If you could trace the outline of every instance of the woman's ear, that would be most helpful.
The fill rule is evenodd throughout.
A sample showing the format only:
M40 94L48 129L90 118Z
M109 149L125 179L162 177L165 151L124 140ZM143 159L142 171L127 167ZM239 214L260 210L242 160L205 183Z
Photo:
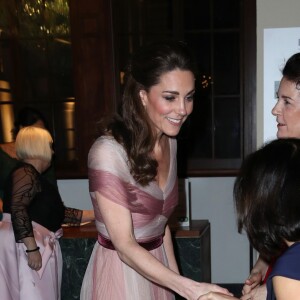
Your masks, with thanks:
M147 101L147 94L145 90L140 90L139 92L140 98L144 107L146 107Z

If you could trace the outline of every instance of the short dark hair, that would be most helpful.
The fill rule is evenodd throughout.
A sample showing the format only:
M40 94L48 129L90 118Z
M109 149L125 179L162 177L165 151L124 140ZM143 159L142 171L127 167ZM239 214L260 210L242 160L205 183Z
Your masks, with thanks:
M296 86L297 89L300 90L300 53L296 53L290 57L287 61L282 71L282 75L290 81L291 81L295 82Z
M43 122L45 126L45 129L49 130L48 124L45 118L41 112L36 109L32 107L26 106L28 107L23 107L18 113L14 123L14 127L12 131L12 132L14 139L15 139L20 129L23 127L31 126L39 120Z
M237 215L238 231L245 230L253 247L265 258L278 255L285 246L285 241L300 241L300 139L288 138L290 139L281 139L272 141L257 151L249 155L244 161L235 182L234 189L234 198Z

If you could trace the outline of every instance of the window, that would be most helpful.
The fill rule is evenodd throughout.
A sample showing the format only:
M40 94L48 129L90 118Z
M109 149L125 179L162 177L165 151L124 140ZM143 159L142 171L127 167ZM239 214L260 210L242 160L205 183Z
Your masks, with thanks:
M76 161L74 126L74 115L75 101L73 88L71 43L70 39L69 8L67 1L53 0L41 0L11 1L7 0L1 2L1 36L0 55L2 63L1 74L3 81L7 83L7 91L10 95L9 99L3 96L0 100L1 121L2 129L1 142L8 142L12 140L11 131L16 113L24 106L29 106L38 109L45 117L49 124L49 128L54 138L55 144L56 162L61 165Z
M184 40L194 51L197 60L199 72L194 110L191 116L182 129L178 139L178 160L179 174L183 176L214 175L234 174L239 167L244 155L254 150L255 145L252 137L255 133L253 121L255 100L255 70L250 68L250 64L255 62L255 1L231 0L227 1L219 0L200 1L196 0L117 0L116 5L116 40L118 44L118 60L121 73L130 53L143 44L154 40L166 38L174 38ZM253 88L249 96L249 84Z
M1 10L0 58L5 71L0 76L7 76L0 79L0 129L4 132L4 128L12 125L6 122L10 114L25 105L34 106L43 112L51 124L51 128L55 139L57 172L59 178L78 178L87 176L87 156L91 145L97 135L96 124L101 117L116 111L120 96L120 77L130 53L143 44L157 39L170 38L185 40L195 52L199 69L199 78L197 82L197 93L193 115L184 126L178 138L178 158L179 176L223 176L235 174L244 156L255 149L256 46L256 2L251 0L141 0L87 0L83 1L69 0L34 0L14 1L6 0L0 3L6 8ZM0 139L4 139L4 134L0 133ZM17 16L10 12L18 12Z

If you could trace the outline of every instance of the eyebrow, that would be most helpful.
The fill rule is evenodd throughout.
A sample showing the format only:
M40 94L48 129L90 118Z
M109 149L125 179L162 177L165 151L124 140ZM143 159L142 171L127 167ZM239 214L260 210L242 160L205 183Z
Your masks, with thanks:
M295 99L288 96L282 95L281 98L286 99L292 100L295 101ZM279 99L279 96L278 97Z
M171 91L165 90L167 91L163 91L163 93L169 93L177 95L179 95L179 92L175 91ZM186 94L189 95L195 92L195 89L191 90L191 91Z
M295 102L295 99L285 95L281 95L281 98L286 99L294 100ZM276 95L276 96L279 100L280 96L279 98L279 93L277 90Z

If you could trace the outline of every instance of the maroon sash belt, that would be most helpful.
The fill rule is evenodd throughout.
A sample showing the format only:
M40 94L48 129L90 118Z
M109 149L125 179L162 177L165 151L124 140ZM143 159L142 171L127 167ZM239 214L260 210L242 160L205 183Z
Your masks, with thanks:
M160 236L146 242L138 242L139 245L149 251L158 248L163 242L163 236ZM114 246L111 241L99 233L98 234L98 243L102 246L108 249L115 250Z

